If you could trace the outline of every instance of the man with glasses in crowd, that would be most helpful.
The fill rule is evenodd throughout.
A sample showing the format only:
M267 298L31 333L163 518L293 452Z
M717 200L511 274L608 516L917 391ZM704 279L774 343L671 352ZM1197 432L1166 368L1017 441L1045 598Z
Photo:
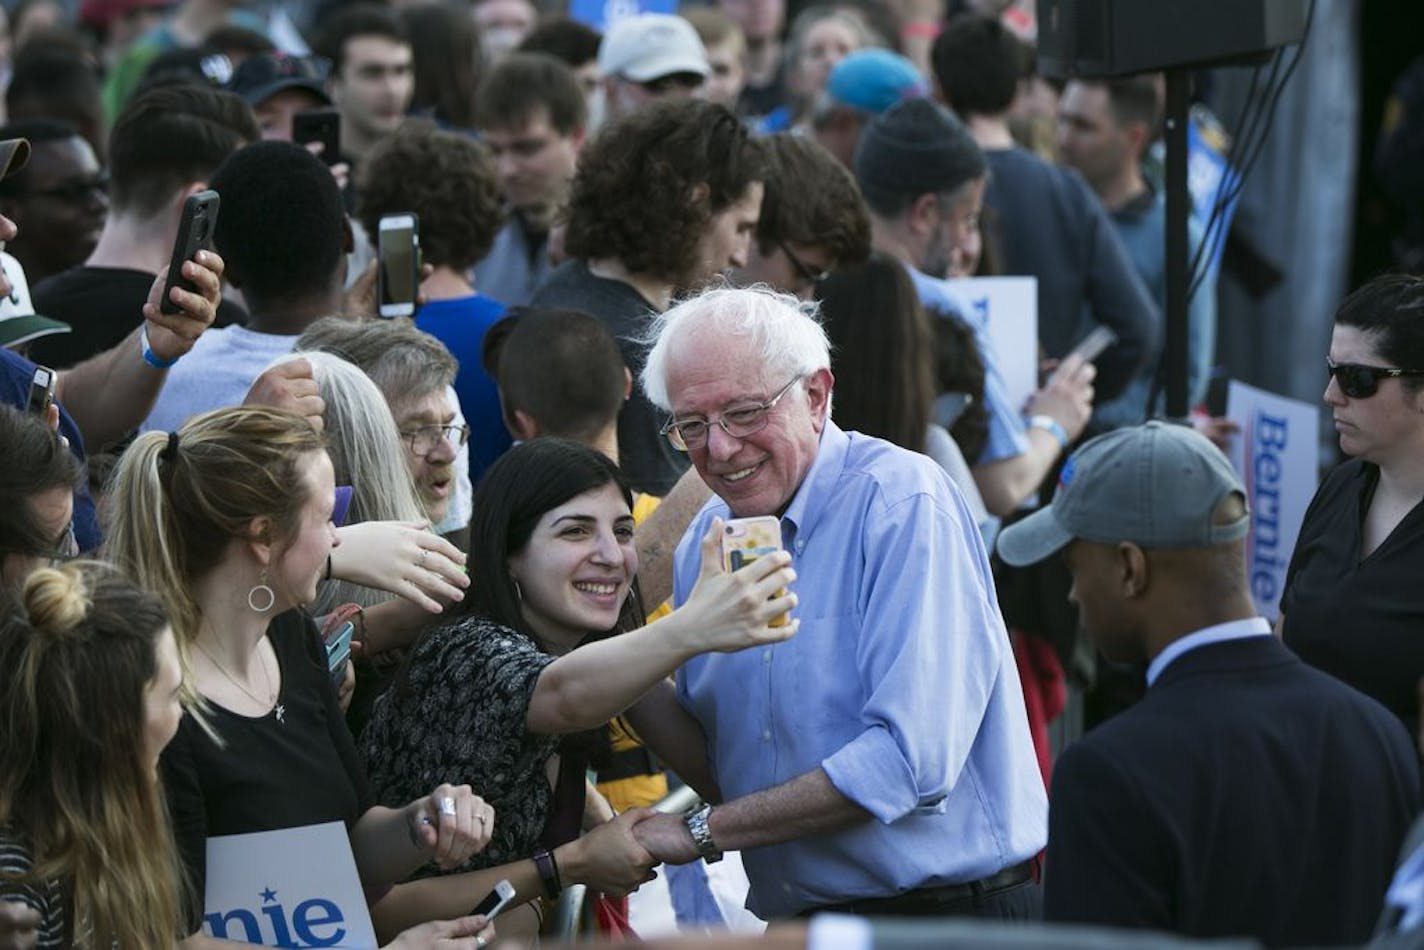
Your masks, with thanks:
M664 430L716 495L694 520L677 551L674 601L686 601L704 557L718 557L716 539L703 541L717 518L776 516L797 574L793 618L800 630L789 641L740 654L699 657L679 669L676 686L653 691L632 713L635 728L711 804L684 818L660 815L636 825L635 833L654 856L675 865L739 848L750 880L749 909L766 919L835 910L865 915L1033 917L1039 905L1030 862L1045 842L1047 801L1034 759L1018 676L995 596L986 550L963 499L934 462L880 440L842 431L830 420L832 378L828 341L809 309L766 289L716 289L684 302L662 316L640 381L652 402L672 416Z
M65 123L48 120L33 120L14 123L0 131L0 139L29 139L35 160L0 183L0 211L20 228L22 234L8 244L6 249L19 261L32 285L83 262L95 248L108 216L107 178L91 145L73 128Z
M666 14L648 13L620 19L609 28L600 45L598 61L605 89L605 118L612 119L630 113L653 101L678 97L704 98L706 80L711 71L706 52L693 26L681 17Z

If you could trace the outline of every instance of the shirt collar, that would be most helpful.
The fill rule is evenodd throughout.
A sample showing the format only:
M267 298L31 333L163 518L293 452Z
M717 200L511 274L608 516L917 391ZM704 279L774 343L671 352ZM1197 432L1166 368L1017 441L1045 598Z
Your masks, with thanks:
M833 487L844 469L850 438L828 416L822 431L815 459L782 517L783 532L788 542L799 535L806 536L813 532L833 494Z
M1207 627L1180 638L1168 645L1149 665L1146 674L1147 685L1151 687L1166 667L1182 655L1194 649L1212 644L1257 636L1272 636L1270 623L1260 616Z

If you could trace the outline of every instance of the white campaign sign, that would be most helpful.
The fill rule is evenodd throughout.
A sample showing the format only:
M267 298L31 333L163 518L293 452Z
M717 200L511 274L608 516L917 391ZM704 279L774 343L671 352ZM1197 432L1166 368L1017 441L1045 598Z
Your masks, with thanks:
M1020 412L1029 398L1038 388L1038 336L1037 281L1032 277L974 277L945 281L973 307L977 319L983 322L1012 408Z
M1239 425L1241 432L1233 439L1230 459L1245 486L1251 510L1251 530L1247 540L1247 564L1252 593L1258 611L1273 622L1279 615L1279 603L1290 559L1306 509L1317 488L1319 457L1317 406L1270 393L1233 380L1228 388L1227 417Z
M204 931L214 937L284 948L350 948L354 950L375 950L377 944L343 822L329 823L276 831L208 838Z

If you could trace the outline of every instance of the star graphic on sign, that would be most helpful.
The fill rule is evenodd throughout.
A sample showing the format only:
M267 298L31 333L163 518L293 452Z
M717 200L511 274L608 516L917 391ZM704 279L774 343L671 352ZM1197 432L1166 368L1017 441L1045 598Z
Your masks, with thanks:
M261 896L263 903L275 902L277 898L276 892L270 888L270 886L261 891Z

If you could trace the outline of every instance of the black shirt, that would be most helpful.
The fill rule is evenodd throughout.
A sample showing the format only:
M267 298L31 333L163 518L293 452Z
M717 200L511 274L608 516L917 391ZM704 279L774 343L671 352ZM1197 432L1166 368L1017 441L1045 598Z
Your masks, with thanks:
M291 610L275 618L267 630L282 674L278 705L263 718L242 716L208 701L208 723L225 743L220 748L191 714L185 711L176 735L161 755L161 769L177 845L197 902L205 895L207 837L293 828L339 820L351 828L369 806L364 773L329 678L314 624L301 611ZM201 924L201 913L189 913L193 933Z
M56 368L70 367L118 345L143 322L142 310L156 275L135 269L79 266L44 279L31 290L36 313L70 324L72 332L39 338L31 346L30 355L37 363ZM225 300L219 303L214 326L245 323L248 315L240 306Z
M1413 737L1420 713L1418 683L1424 675L1424 583L1420 583L1424 559L1424 501L1415 506L1374 551L1361 561L1364 518L1380 477L1378 466L1355 459L1335 468L1320 486L1306 513L1288 572L1280 607L1285 617L1284 640L1302 659L1372 697L1401 718Z
M624 361L636 381L632 393L619 413L618 428L620 464L635 491L661 497L668 493L690 464L686 455L674 449L660 430L668 415L652 404L637 383L645 361L646 347L639 341L647 332L656 308L628 283L593 275L584 261L575 259L562 263L534 293L529 306L540 308L564 308L586 312L597 318L616 339Z

